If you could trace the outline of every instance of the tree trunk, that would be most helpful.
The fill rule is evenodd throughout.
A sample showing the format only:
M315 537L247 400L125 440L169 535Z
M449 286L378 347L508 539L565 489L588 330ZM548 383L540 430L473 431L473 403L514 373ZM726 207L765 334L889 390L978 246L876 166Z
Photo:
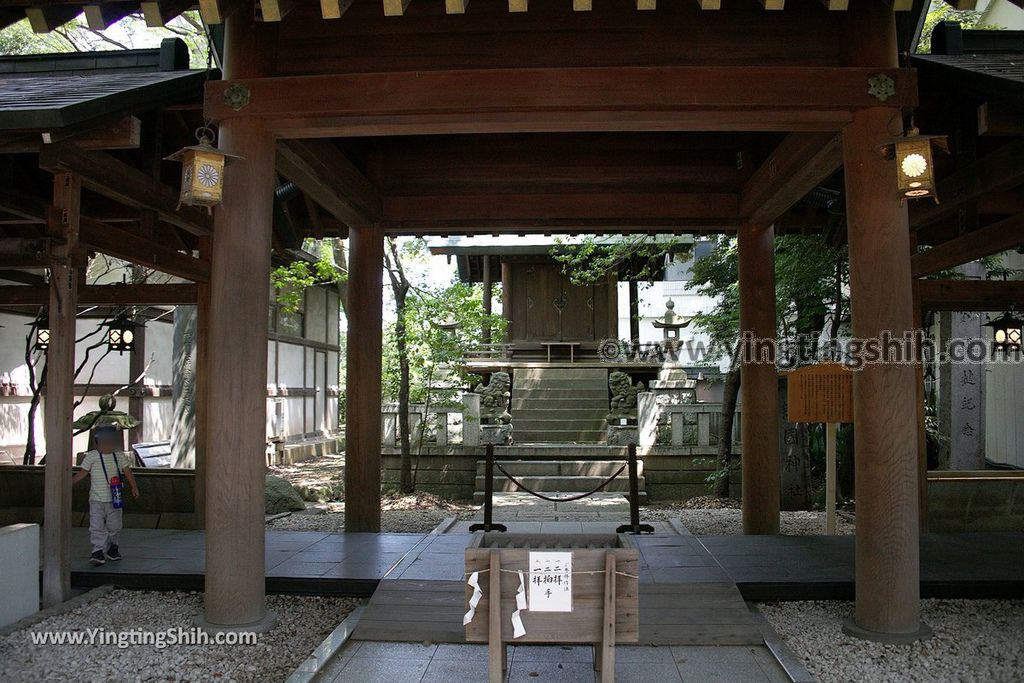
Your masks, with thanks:
M732 447L732 434L736 407L741 381L739 358L739 345L734 351L729 370L724 383L722 409L719 424L718 457L719 476L715 481L714 495L719 498L728 498L730 493L731 475L731 468L733 456Z
M400 492L405 493L411 493L414 489L412 476L409 399L410 395L410 372L405 323L406 293L400 286L395 292L396 314L396 329L397 351L399 359L400 378L398 393L398 425L400 441Z
M47 368L44 361L43 369L40 372L38 383L34 390L27 415L27 432L26 447L23 458L23 465L31 465L35 463L37 452L35 436L35 417L41 401L41 395L46 380Z

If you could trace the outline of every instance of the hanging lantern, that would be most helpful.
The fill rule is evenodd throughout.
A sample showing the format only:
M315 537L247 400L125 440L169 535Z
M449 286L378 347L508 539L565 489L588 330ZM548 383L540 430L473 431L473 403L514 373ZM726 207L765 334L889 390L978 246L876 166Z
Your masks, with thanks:
M123 315L108 323L108 347L110 351L116 351L122 354L133 350L134 344L136 324Z
M938 203L938 198L936 194L932 150L933 145L948 153L946 136L929 136L921 135L918 129L912 125L905 136L893 140L882 147L884 157L897 161L897 179L901 200L931 197Z
M1024 321L1016 317L1010 312L1006 312L1000 317L985 324L993 329L993 350L1012 351L1020 351L1022 343L1022 330L1024 330Z
M50 341L50 330L45 317L41 317L35 322L36 328L35 333L34 348L39 351L46 352Z
M179 203L195 206L206 206L209 210L222 201L224 172L225 165L230 161L241 157L225 153L213 146L214 138L213 130L205 126L195 132L199 144L185 148L165 158L170 161L180 161L183 165Z

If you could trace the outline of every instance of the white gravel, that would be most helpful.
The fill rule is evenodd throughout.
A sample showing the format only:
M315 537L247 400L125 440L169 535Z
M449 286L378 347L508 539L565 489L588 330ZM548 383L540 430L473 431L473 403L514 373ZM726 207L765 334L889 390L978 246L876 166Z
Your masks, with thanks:
M841 632L842 620L853 615L853 602L800 602L761 604L758 608L820 683L968 683L1019 683L1024 680L1024 651L1021 647L1021 638L1024 633L1024 601L984 600L923 600L922 619L936 632L930 639L903 646L883 645L851 638Z
M191 629L193 618L201 608L202 596L198 593L115 590L95 601L0 638L0 681L7 683L41 683L53 681L92 683L103 681L186 681L263 682L284 680L359 602L349 598L294 596L267 596L268 608L276 612L281 620L272 631L258 635L256 645L171 645L159 650L153 645L130 645L122 649L116 644L32 644L32 633L57 632L77 632L100 628L109 633L133 630L160 632L170 629Z
M446 500L430 494L415 493L408 495L388 495L382 498L381 531L392 533L429 533L446 518L470 519L475 513L479 506ZM276 530L336 532L344 532L344 502L330 502L311 505L310 510L271 520L266 528Z

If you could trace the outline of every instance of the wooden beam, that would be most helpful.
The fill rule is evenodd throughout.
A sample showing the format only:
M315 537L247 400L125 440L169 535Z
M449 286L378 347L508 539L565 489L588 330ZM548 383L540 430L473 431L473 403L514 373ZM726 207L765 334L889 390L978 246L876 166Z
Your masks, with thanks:
M293 182L308 196L339 220L349 225L371 223L381 215L381 199L376 189L336 146L328 141L311 142L291 140L278 142L276 166L281 175Z
M721 10L721 0L697 0L700 9L705 10Z
M47 33L71 21L82 11L80 6L72 5L50 5L35 7L26 7L25 12L34 33Z
M225 20L236 12L244 9L252 12L253 9L252 0L198 0L201 17L207 24L223 24Z
M260 11L262 20L268 22L278 22L294 8L295 4L295 0L259 0Z
M385 16L403 16L410 3L410 0L383 0L383 8Z
M95 151L87 152L72 144L61 144L45 148L39 153L39 167L51 170L65 170L77 172L82 176L85 187L102 195L131 207L156 211L162 221L181 228L195 235L206 235L211 233L211 217L204 211L196 207L179 206L177 191L153 178L143 171L129 165L104 152Z
M172 284L133 284L87 285L79 288L78 306L115 306L134 305L159 306L190 305L196 303L197 285L192 283L176 283ZM6 285L0 287L0 306L43 306L48 304L49 286L30 286Z
M195 0L143 0L141 6L146 25L155 28L162 27L172 20L191 8L195 4Z
M447 14L465 14L469 0L445 0L445 10Z
M652 11L657 9L657 0L636 0L636 9L639 11Z
M41 258L47 255L54 241L53 239L44 237L36 238L4 237L0 239L0 254L7 256L15 256L30 255L37 256Z
M24 192L15 193L0 190L0 211L15 215L31 222L45 222L48 211L49 203L42 199Z
M922 310L941 311L1005 311L1012 307L1019 308L1024 306L1024 281L964 280L936 280L921 279L914 280L915 296L919 299Z
M844 11L848 10L849 0L821 0L822 4L830 11Z
M675 112L701 112L712 126L717 111L773 112L807 110L847 111L880 106L881 102L868 92L868 79L882 73L893 79L896 94L885 100L885 107L915 106L917 99L916 73L910 70L848 67L623 67L494 69L320 75L211 81L206 89L205 112L214 120L248 117L303 120L299 125L314 128L322 117L386 117L393 125L395 117L445 116L449 122L459 117L483 117L494 111L512 120L525 114L542 113L549 119L594 120L604 114L626 114L641 119L643 112L656 112L667 120ZM237 111L224 102L224 90L238 85L250 91L250 103Z
M962 204L976 200L984 194L1008 190L1024 181L1024 138L1005 145L950 175L939 180L936 187L936 192L941 204L925 203L916 203L910 214L911 225L916 229L929 224L957 210Z
M916 254L911 257L912 273L914 277L922 277L934 274L952 267L973 261L1024 245L1024 212L968 233Z
M528 11L528 0L508 0L508 11L514 13L520 13Z
M661 220L683 225L687 222L735 222L738 217L738 197L730 194L614 193L554 194L398 196L385 197L381 225L388 229L406 226L452 226L487 223L520 224L524 225L541 224L552 226L604 222L610 225L652 225Z
M134 11L139 5L135 2L107 2L102 4L90 4L83 7L87 26L90 30L99 31L106 29Z
M210 268L209 263L161 245L129 232L83 216L81 220L80 244L85 248L102 253L148 268L193 281L202 282L208 281L210 277Z
M760 0L762 7L766 10L772 11L783 10L784 8L784 0Z
M946 4L958 11L971 11L976 10L977 0L945 0Z
M320 0L322 18L326 19L339 19L352 5L355 0Z
M44 429L47 448L44 481L43 568L42 601L44 608L60 604L70 596L71 466L73 462L72 424L73 418L77 300L79 273L71 258L77 249L82 181L73 173L57 173L53 179L53 208L48 213L47 233L61 242L53 250L50 268L50 283L46 290L50 335L47 357L47 406L44 417Z
M985 102L978 106L977 114L978 124L978 135L1001 136L1024 136L1024 111L1012 108L1002 103L992 102Z
M829 133L794 133L785 138L748 180L741 194L739 213L753 223L762 224L772 223L791 208L817 186L837 171L842 164L842 151L840 137Z
M573 11L579 12L586 11L592 11L592 0L573 0Z
M141 122L137 117L127 116L114 123L81 131L61 140L72 141L81 148L94 150L137 149L141 138ZM28 153L37 153L46 145L58 141L51 132L23 134L0 140L0 154Z

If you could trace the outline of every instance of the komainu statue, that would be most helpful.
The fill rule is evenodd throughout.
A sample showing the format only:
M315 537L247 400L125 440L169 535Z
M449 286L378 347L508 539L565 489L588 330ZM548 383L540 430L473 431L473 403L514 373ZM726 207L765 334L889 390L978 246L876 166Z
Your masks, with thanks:
M511 420L511 416L508 410L510 398L510 390L511 384L510 375L506 372L496 372L491 375L488 385L478 384L473 392L481 396L480 420L497 424L508 424Z
M634 385L629 375L621 371L613 371L609 376L609 385L612 395L610 402L610 408L609 419L636 417L637 409L637 394L646 390L644 382L638 382Z

